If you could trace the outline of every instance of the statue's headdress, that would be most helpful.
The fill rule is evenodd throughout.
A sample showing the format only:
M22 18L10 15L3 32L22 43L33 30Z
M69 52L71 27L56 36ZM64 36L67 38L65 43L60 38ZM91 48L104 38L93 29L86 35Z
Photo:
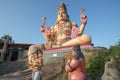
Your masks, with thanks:
M63 12L66 12L67 15L67 10L66 6L62 1L58 7L58 14L61 9L65 11Z
M82 58L84 59L84 56L82 52L81 53L80 45L76 45L74 46L73 47L73 51L77 52L75 53L77 54L73 57L77 59Z
M67 13L67 9L65 4L64 4L62 1L58 7L58 16L59 14L63 14L63 13L67 15L67 21L69 22L70 21L69 16ZM56 22L57 23L58 23L57 19Z
M58 9L63 8L66 10L66 5L62 2L61 2L58 8Z

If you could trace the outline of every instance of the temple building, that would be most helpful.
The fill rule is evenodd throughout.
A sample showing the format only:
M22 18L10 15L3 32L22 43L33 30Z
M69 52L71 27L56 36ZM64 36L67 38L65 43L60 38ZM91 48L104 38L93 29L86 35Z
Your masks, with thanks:
M27 53L28 49L31 44L27 44L15 43L10 42L12 43L10 43L6 40L0 40L0 61L14 61L19 59L23 59L27 57Z

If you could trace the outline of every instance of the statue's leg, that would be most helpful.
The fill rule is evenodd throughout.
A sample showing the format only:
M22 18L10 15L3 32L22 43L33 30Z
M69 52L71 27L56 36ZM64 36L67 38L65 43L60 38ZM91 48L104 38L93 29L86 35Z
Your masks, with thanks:
M90 44L91 43L91 39L90 35L86 34L82 34L84 35L79 36L76 38L74 38L68 41L61 45L64 46L71 46L79 44L81 45L82 44Z

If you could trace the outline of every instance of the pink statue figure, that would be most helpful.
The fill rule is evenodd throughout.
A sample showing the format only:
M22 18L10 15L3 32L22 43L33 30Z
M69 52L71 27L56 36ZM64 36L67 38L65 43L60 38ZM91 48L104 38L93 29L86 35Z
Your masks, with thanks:
M80 11L80 19L82 23L79 29L77 25L75 22L71 22L69 18L69 14L68 16L66 5L64 3L60 3L59 7L58 8L58 14L55 25L52 25L54 26L48 28L46 27L45 22L46 18L42 19L44 20L43 24L42 24L40 29L43 35L47 41L47 45L45 45L47 49L48 48L53 48L65 46L71 46L79 44L81 45L82 44L91 44L91 39L90 35L86 34L83 34L83 32L87 22L87 16L83 13L85 9L83 7ZM72 34L72 38L71 36Z
M74 47L73 45L72 57L69 59L68 60L66 66L65 65L65 70L68 74L68 80L87 80L87 78L84 67L85 65L85 60L83 54L80 49L80 46L79 45L75 45Z

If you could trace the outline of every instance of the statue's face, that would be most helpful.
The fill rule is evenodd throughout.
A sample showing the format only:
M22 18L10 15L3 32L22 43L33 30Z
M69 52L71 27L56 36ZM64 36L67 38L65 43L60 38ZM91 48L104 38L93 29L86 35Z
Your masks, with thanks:
M59 14L58 17L58 21L67 21L68 19L67 14Z
M67 21L68 19L68 17L65 10L62 8L60 8L58 14L58 21Z
M72 54L73 57L76 56L76 53L73 49Z

